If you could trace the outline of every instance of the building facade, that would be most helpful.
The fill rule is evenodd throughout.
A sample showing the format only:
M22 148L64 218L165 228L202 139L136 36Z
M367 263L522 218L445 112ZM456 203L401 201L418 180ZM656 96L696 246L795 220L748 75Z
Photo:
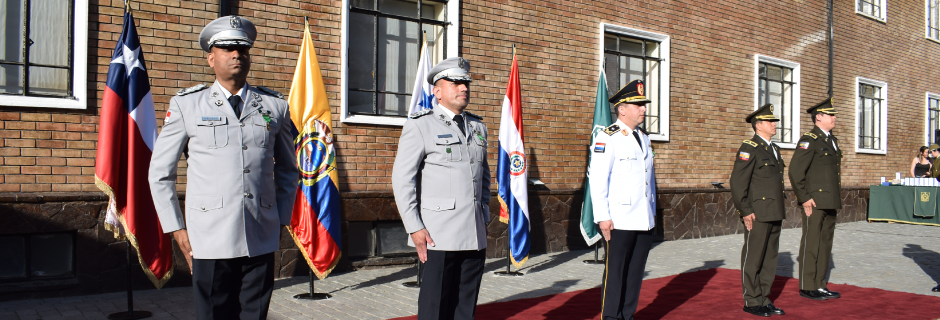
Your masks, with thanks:
M578 228L595 95L602 69L610 92L633 79L645 79L651 100L645 127L652 137L659 193L660 233L667 240L742 232L727 191L711 187L713 182L728 182L737 147L754 133L743 117L765 103L774 103L781 121L776 137L788 161L800 135L814 127L804 110L826 98L830 79L828 1L649 1L311 0L198 1L147 0L128 3L136 19L152 87L158 125L162 125L169 99L181 88L215 81L196 39L204 24L226 13L247 17L259 27L248 82L288 93L303 31L304 19L308 18L332 113L342 195L345 268L387 263L410 251L402 246L403 233L391 195L391 170L412 87L422 40L426 40L433 62L459 55L471 61L473 77L470 111L483 117L495 138L514 46L518 55L529 178L539 182L530 186L535 254L584 247ZM74 255L52 287L98 281L119 270L123 254L101 225L105 199L95 186L94 169L100 103L111 55L122 28L123 1L70 0L57 5L27 0L1 0L0 77L0 250L17 257L36 257L45 244L66 253L65 237ZM899 171L906 176L918 147L936 140L940 132L940 13L937 0L833 0L831 96L839 113L835 133L843 146L843 221L865 220L868 186ZM32 283L45 281L41 272L30 272L44 261L17 264L0 276L0 282ZM279 251L280 277L306 273L288 235ZM489 257L505 256L505 225L490 225ZM797 203L788 206L788 226L799 226ZM113 291L113 284L103 284L71 292ZM490 165L495 173L496 144L490 141ZM180 166L180 191L185 191L185 159Z

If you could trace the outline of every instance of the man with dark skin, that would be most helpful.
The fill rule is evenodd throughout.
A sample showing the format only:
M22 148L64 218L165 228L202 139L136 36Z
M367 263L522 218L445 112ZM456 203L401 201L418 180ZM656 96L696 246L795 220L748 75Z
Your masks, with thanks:
M278 250L281 226L290 224L299 175L294 152L292 127L288 106L282 95L267 88L249 86L247 78L251 65L249 53L256 36L254 25L243 17L229 16L210 22L200 34L200 43L216 76L216 81L211 87L204 84L181 90L170 101L163 127L154 147L149 176L151 191L163 231L172 234L183 253L192 275L195 313L197 319L266 319L274 282L274 251ZM179 158L185 152L187 157L185 216L181 208L176 189Z

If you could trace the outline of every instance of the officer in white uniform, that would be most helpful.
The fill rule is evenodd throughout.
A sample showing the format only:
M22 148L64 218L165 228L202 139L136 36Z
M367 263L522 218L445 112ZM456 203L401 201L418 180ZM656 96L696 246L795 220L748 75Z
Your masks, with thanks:
M637 307L639 294L648 254L652 244L655 212L655 185L653 171L653 155L648 135L638 127L644 120L648 100L644 94L644 82L634 79L608 100L615 106L618 116L617 121L597 135L591 149L592 155L589 169L594 218L607 242L607 264L605 269L602 319L632 319Z
M289 225L299 177L295 159L288 106L282 95L269 89L247 85L247 76L250 69L250 51L256 36L256 29L250 21L241 17L229 16L210 22L200 34L200 44L207 53L208 64L214 69L217 81L210 87L203 84L179 91L170 101L163 128L155 144L149 174L152 195L164 232L172 233L191 267L193 283L195 312L198 319L266 319L274 280L274 253L279 247L281 225ZM188 164L186 190L186 215L181 210L176 191L178 164L182 152L188 148Z

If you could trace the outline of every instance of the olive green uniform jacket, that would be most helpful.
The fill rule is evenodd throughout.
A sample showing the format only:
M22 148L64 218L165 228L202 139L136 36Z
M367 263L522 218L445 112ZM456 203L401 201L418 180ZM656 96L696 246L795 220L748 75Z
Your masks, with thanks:
M755 134L751 139L743 142L737 154L730 180L730 185L734 203L739 215L746 216L754 213L757 221L763 222L780 221L785 219L785 198L783 181L785 164L780 155L779 147L773 143L767 144L762 138Z
M799 141L792 157L789 173L791 184L798 201L801 204L811 199L815 201L816 209L841 209L841 173L842 145L838 144L838 139L832 135L827 136L822 130L815 126L812 130L804 134Z

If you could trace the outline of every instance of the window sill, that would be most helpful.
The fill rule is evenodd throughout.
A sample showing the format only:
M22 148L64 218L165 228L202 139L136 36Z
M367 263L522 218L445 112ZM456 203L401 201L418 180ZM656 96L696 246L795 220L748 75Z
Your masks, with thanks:
M857 14L884 24L886 24L886 16L885 18L881 18L873 16L863 12L858 11L854 12Z
M858 148L854 151L859 154L870 154L881 155L885 155L887 154L886 150L865 149L858 149Z
M64 109L87 109L87 102L81 99L71 98L32 97L24 96L0 95L0 106L21 107L57 108Z
M341 120L342 123L361 124L388 125L395 126L403 126L407 118L403 117L377 116L357 115L345 115Z
M665 135L661 134L650 134L649 137L651 141L656 142L669 142L669 137Z
M926 39L934 42L940 44L940 39L937 39L931 38L927 36L925 36Z
M790 143L774 142L776 145L782 149L796 149L797 144L795 143Z

